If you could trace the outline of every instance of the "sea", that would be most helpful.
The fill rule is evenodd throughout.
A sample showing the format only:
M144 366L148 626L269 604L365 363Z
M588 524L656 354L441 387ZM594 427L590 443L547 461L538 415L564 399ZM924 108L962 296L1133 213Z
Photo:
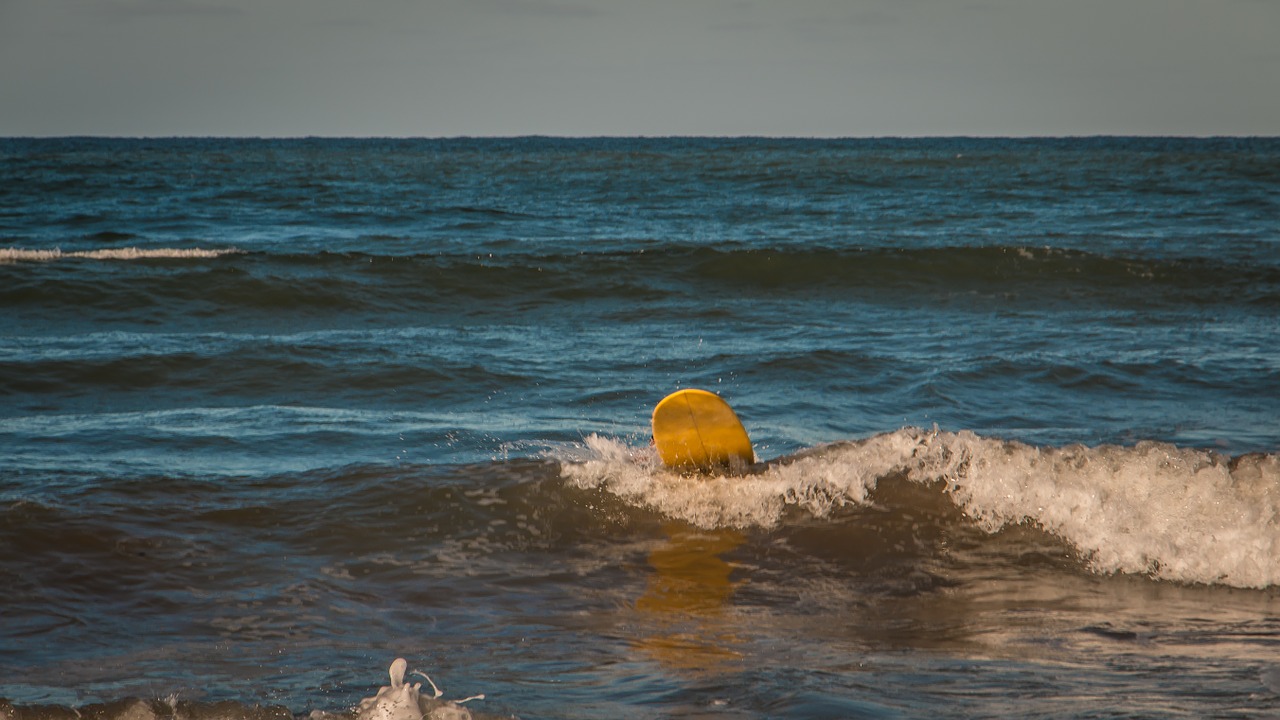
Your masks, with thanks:
M0 138L0 718L7 720L554 718L1280 718L1280 138L631 138L265 139ZM686 475L663 467L649 441L652 406L679 388L710 389L733 405L753 440L757 462L741 474Z

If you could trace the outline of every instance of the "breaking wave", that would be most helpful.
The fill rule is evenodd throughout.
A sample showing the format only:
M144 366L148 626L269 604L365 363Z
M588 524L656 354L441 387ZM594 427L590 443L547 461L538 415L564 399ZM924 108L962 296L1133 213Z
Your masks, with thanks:
M1163 580L1259 588L1280 584L1280 567L1273 562L1280 550L1280 455L1255 453L1236 457L1149 441L1132 446L1042 447L959 432L907 428L866 439L826 445L771 462L745 477L690 478L661 469L653 451L630 447L619 441L594 435L563 466L570 483L581 488L597 488L704 528L769 527L780 523L789 509L796 508L818 517L831 517L839 507L873 505L878 483L893 476L934 488L989 534L1014 525L1035 526L1068 542L1095 572L1140 574Z
M205 259L244 252L236 249L168 248L142 248L134 247L101 249L77 251L64 251L60 249L40 250L9 247L5 249L0 249L0 264L11 264L25 262L47 262L73 258L100 260L181 259Z

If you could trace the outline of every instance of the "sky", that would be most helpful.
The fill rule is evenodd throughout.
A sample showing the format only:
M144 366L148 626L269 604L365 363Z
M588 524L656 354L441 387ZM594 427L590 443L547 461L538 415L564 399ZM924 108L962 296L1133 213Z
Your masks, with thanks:
M754 135L810 137L1099 135L1280 135L1280 0L0 0L0 136L356 136L433 137L515 135Z

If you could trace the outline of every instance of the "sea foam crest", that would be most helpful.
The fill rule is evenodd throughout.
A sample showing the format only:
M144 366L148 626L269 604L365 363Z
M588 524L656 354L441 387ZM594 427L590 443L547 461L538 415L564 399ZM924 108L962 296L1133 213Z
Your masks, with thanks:
M620 441L593 434L585 438L582 452L574 453L563 466L564 476L578 488L601 488L634 504L647 506L705 529L734 527L769 526L777 523L788 506L798 506L821 518L834 509L851 503L864 504L877 479L891 472L916 443L905 435L885 434L844 449L851 454L846 461L833 462L827 454L814 453L771 464L761 472L745 476L688 476L663 468L653 448L633 448Z
M961 432L927 436L908 471L911 478L923 482L946 479L952 499L989 532L1013 523L1030 522L1072 543L1098 571L1148 574L1161 579L1255 587L1280 584L1280 455L1253 454L1231 459L1217 453L1153 442L1122 446L1043 448Z
M892 474L938 488L988 533L1019 523L1035 525L1071 543L1096 571L1146 574L1159 579L1262 588L1280 583L1280 456L1260 453L1231 458L1212 452L1147 441L1131 447L1114 446L1053 448L983 437L967 431L955 433L908 428L862 440L827 445L773 461L759 473L741 477L690 478L663 469L652 450L640 450L598 435L587 438L581 456L564 464L564 477L580 488L599 488L703 528L776 525L789 505L823 518L842 505L866 505L879 480Z
M145 248L129 247L65 252L59 249L45 250L35 250L10 247L6 249L0 247L0 264L10 264L22 262L47 262L70 258L102 260L175 259L204 258L213 258L230 254L239 254L245 251L236 249L168 248Z

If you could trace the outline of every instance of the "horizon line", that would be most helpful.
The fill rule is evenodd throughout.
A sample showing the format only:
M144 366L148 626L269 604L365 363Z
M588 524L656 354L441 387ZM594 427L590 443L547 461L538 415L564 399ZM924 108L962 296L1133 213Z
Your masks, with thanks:
M503 140L526 139L571 140L667 140L690 139L715 140L787 140L810 141L966 139L1045 140L1090 139L1278 139L1280 134L1142 134L1120 133L1044 134L912 134L824 135L734 134L717 135L703 134L559 134L537 133L520 134L430 135L326 134L275 135L231 134L94 134L73 133L42 135L0 135L3 140L68 140L81 139L104 140Z

